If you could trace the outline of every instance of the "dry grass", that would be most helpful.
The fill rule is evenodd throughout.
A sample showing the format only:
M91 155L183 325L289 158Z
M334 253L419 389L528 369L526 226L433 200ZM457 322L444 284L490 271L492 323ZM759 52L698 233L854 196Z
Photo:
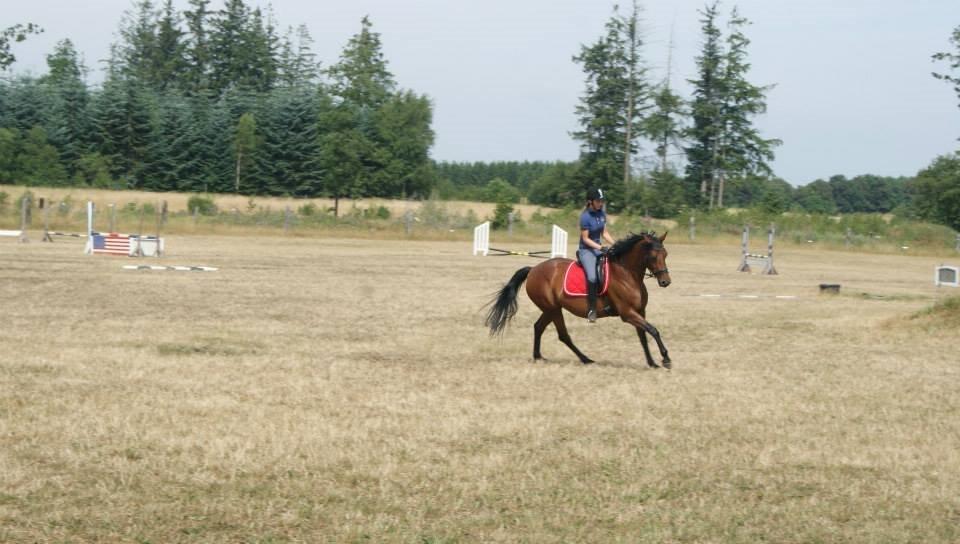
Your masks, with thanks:
M5 322L0 337L0 542L955 542L960 540L960 380L956 328L932 328L910 317L933 303L932 258L781 250L777 277L735 273L739 251L735 240L728 247L670 243L673 286L653 291L649 317L661 329L675 363L673 372L646 370L634 332L618 321L568 321L574 340L599 363L581 367L549 328L544 345L545 365L530 362L534 306L521 294L520 312L502 340L488 339L480 308L515 269L533 260L470 257L467 243L358 240L170 236L164 264L217 265L218 273L121 271L128 259L81 256L80 244L0 241L0 294ZM818 296L820 282L842 283L840 296ZM697 297L701 293L765 295L757 299Z
M31 187L8 185L0 185L0 191L7 193L11 202L28 190L34 193L36 198L42 197L57 202L69 199L79 206L88 201L93 201L99 209L105 209L112 204L121 207L132 204L138 207L147 204L158 207L166 200L170 213L188 212L188 199L195 194L188 193L161 193L141 191L123 191L77 187ZM214 200L219 209L225 211L236 210L247 212L251 206L281 210L289 207L294 211L310 202L320 209L334 208L334 200L327 198L299 198L211 194L210 198ZM339 203L341 213L346 213L353 207L364 209L381 206L385 207L395 216L401 216L405 211L419 207L421 202L376 198L360 199L341 199ZM444 201L443 205L451 213L465 214L471 209L479 217L492 216L496 205L492 203L457 201ZM547 211L552 209L534 205L518 204L514 208L526 218L538 210ZM14 221L19 217L14 213Z

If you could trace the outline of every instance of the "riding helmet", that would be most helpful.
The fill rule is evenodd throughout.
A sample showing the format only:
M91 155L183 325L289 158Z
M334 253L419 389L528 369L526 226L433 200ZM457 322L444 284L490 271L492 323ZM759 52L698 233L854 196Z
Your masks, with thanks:
M605 196L601 188L593 188L587 191L587 200L605 200Z

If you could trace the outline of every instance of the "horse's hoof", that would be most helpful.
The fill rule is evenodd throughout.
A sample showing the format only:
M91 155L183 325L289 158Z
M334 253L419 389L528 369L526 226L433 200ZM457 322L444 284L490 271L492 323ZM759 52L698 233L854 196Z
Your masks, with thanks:
M669 360L665 360L662 364L665 369L669 370L672 368L671 363Z
M592 364L596 361L594 361L590 359L586 359L581 361L584 365Z

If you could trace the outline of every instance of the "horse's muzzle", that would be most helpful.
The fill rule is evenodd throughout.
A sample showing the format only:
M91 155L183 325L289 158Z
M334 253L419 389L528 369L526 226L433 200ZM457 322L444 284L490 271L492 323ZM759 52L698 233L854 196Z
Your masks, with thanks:
M669 276L665 276L667 277L663 277L657 278L658 284L661 288L664 288L669 286L671 282Z

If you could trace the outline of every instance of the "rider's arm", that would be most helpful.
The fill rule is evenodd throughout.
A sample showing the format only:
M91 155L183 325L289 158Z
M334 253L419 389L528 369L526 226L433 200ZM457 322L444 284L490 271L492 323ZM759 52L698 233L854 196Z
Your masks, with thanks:
M594 249L601 250L602 246L589 238L589 229L581 229L581 238L586 246Z
M609 233L605 226L602 234L602 238L607 241L610 245L614 245L615 241Z

